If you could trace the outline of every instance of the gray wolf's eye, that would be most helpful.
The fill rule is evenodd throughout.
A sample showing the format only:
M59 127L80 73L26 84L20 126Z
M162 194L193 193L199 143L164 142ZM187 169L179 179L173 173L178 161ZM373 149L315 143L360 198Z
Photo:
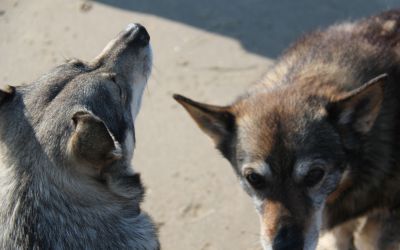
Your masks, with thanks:
M72 59L68 62L72 65L73 65L73 67L81 69L85 68L85 64L81 61L77 59Z
M312 187L316 185L321 181L324 176L325 172L324 170L318 167L313 169L308 172L303 181L306 186L308 187Z
M106 78L114 83L118 89L120 97L123 99L121 100L125 100L126 98L123 91L121 87L117 82L117 74L115 73L103 73Z
M245 177L248 182L253 188L258 189L265 187L266 183L264 177L261 175L253 171L248 171L245 175Z
M116 80L116 74L110 74L110 76L109 76L111 81L116 82L114 83L118 82Z

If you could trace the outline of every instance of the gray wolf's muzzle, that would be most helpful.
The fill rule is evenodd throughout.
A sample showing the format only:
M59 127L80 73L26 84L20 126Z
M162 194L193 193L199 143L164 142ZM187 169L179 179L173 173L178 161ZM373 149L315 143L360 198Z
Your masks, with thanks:
M129 24L126 29L119 33L119 34L116 38L109 42L100 55L96 57L95 64L99 63L111 69L117 73L123 74L132 71L132 67L136 67L138 63L142 63L147 61L152 58L147 58L146 54L149 54L148 49L150 46L150 38L149 34L146 29L142 25L138 24ZM148 71L147 67L145 67L144 71ZM137 73L143 73L142 71Z
M100 55L96 57L92 64L94 68L100 69L104 72L110 73L115 76L117 82L123 83L121 82L129 83L132 87L133 96L131 102L130 100L133 119L134 121L140 109L142 95L151 72L152 62L152 55L150 43L150 37L145 27L139 24L129 24L123 31L118 34L116 38L109 42Z

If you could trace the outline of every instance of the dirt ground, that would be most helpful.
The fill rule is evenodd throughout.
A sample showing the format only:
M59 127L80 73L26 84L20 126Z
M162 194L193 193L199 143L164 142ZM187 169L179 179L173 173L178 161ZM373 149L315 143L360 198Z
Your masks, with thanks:
M152 77L145 92L143 106L136 125L137 143L134 159L134 168L141 173L147 189L147 196L143 208L151 214L160 227L160 238L164 250L181 250L186 249L207 250L242 249L249 250L260 249L258 217L249 199L241 189L229 165L213 148L211 141L198 129L186 113L171 99L172 93L180 93L201 101L217 104L228 104L249 85L254 83L261 77L283 49L296 37L309 30L342 20L353 19L398 5L398 0L310 1L235 0L205 1L189 0L100 0L96 1L68 0L0 0L0 84L16 85L30 82L54 66L74 57L88 60L96 56L111 39L130 22L139 22L146 26L150 34L154 55L154 67Z

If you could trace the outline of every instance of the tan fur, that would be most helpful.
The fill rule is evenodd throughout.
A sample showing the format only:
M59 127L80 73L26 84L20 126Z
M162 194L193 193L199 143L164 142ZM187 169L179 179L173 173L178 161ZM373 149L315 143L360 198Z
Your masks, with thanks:
M330 231L324 233L320 238L318 245L317 250L352 250L353 242L353 234L356 234L365 222L365 218L361 218L347 222L337 227ZM359 250L364 250L364 248L356 248Z
M348 173L345 172L336 190L329 195L326 200L327 204L335 202L340 195L346 190L352 186L352 182L350 178L348 177Z
M356 248L362 250L373 250L378 248L378 242L380 229L381 225L381 221L377 218L369 218L364 220L364 222L361 226L359 231L354 234L355 235L354 242Z
M254 123L251 115L255 113L249 113L245 111L248 111L243 109L238 113L242 115L237 116L237 122L239 126L238 136L240 141L242 141L242 146L247 150L253 154L252 156L254 160L258 159L263 160L270 150L274 142L274 138L269 135L272 135L275 128L271 126L265 126L261 120L259 123ZM258 133L248 136L250 131L257 131ZM265 129L261 130L255 129L255 127L262 127ZM234 108L238 111L238 106Z
M282 221L286 216L286 218L290 216L289 211L279 202L271 201L267 201L269 202L266 202L262 217L262 222L264 226L266 235L271 239L275 236Z

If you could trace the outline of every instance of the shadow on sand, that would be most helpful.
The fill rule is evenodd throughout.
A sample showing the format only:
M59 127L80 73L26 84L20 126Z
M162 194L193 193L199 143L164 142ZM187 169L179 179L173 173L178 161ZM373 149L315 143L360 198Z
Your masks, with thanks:
M342 20L351 20L391 8L400 7L398 0L329 0L325 1L311 0L282 0L278 1L268 0L151 0L95 0L98 2L123 9L155 15L199 28L238 40L247 51L263 56L275 58L298 36L317 27L323 27Z

